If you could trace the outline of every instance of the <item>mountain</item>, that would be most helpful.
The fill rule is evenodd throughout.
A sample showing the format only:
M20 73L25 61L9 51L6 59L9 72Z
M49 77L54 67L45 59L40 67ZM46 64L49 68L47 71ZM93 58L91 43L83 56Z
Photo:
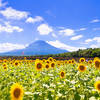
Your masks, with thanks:
M22 55L20 54L24 52L24 55L37 55L35 54L39 55L43 55L52 54L56 54L60 53L69 52L66 50L62 50L58 48L52 46L44 41L40 40L38 41L37 41L31 44L24 49L18 49L3 53L0 54L1 55Z

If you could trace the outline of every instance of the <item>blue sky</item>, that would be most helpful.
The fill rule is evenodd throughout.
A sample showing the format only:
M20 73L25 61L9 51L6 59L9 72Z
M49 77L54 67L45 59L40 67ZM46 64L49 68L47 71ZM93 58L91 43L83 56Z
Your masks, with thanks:
M79 49L93 48L97 48L100 47L100 0L0 0L0 52L4 52L9 51L15 49L19 49L24 48L30 44L38 40L43 40L52 45L58 48L63 49L70 51L75 51Z

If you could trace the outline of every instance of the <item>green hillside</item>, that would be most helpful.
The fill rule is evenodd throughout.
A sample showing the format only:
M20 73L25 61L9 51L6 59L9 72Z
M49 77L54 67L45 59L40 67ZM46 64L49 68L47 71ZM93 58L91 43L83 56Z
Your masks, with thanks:
M100 48L96 48L92 49L93 48L89 48L84 50L79 49L78 51L71 52L67 52L58 54L54 54L44 55L36 55L34 56L41 57L100 57Z

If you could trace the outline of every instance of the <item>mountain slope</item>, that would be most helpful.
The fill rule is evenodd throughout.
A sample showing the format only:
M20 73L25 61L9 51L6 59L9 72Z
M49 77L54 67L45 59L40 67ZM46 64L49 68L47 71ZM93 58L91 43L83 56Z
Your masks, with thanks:
M27 47L24 49L20 49L14 50L4 53L2 53L2 55L21 55L22 52L25 52L24 55L37 55L35 54L40 55L52 54L65 53L63 52L67 52L69 51L59 49L59 48L54 47L44 41L37 41L31 44ZM1 55L1 54L0 54L0 55Z

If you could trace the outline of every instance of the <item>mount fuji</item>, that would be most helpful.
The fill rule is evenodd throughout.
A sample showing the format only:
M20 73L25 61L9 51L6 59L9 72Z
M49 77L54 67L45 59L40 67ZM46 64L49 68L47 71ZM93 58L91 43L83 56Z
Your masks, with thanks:
M52 46L44 41L40 40L38 41L37 41L31 44L28 45L30 46L28 46L23 49L17 49L9 51L4 53L0 53L0 55L22 55L20 54L29 55L43 55L52 54L56 54L61 53L68 52L70 51L60 49L53 46Z

